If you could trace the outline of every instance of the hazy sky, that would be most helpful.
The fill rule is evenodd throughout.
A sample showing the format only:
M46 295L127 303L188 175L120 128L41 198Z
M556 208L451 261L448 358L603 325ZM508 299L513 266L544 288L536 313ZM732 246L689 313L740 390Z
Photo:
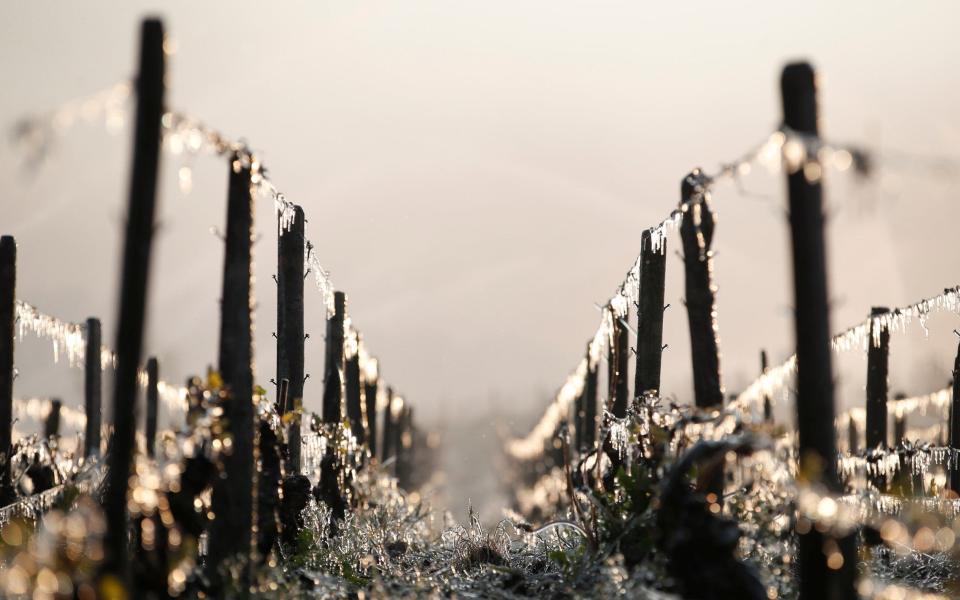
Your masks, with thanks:
M779 124L779 68L790 59L807 56L821 69L823 132L831 139L866 143L891 157L868 183L857 186L850 174L827 174L831 218L829 251L834 330L864 318L871 305L901 305L959 283L957 171L932 172L907 156L940 156L960 162L958 4L943 2L686 3L408 0L400 2L189 2L11 3L0 26L0 126L103 88L133 74L139 18L159 12L179 49L170 61L168 103L261 150L277 186L308 213L308 233L337 286L349 294L351 314L388 379L418 406L418 419L429 423L485 414L491 404L510 414L536 412L576 364L600 317L593 303L606 301L638 252L641 231L664 217L678 203L680 178L696 165L711 169L754 146ZM65 135L38 171L25 171L9 143L0 144L0 224L20 245L18 296L66 319L104 318L105 339L113 343L121 226L128 187L130 129L111 135L100 125L79 125ZM791 278L781 176L759 173L717 190L715 243L723 374L730 393L755 376L761 346L778 362L792 352ZM208 157L193 161L194 191L184 196L176 187L177 158L164 154L159 234L154 247L147 352L159 356L164 377L176 381L216 361L222 243L209 230L224 227L226 164ZM894 339L891 384L897 389L920 393L945 384L953 357L956 316L933 319L929 342L917 328ZM257 360L260 383L272 378L276 251L272 208L257 206ZM683 401L692 395L680 260L669 258L663 388ZM59 394L79 403L82 374L50 366L48 346L26 341L19 346L17 396ZM323 328L319 293L308 289L307 406L319 407ZM844 406L862 402L864 359L857 353L837 364Z

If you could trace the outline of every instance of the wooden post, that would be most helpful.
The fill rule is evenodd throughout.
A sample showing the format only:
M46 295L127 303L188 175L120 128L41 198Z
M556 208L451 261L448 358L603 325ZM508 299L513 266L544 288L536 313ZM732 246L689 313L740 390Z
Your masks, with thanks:
M405 459L407 476L407 490L414 490L418 481L422 481L416 475L416 454L418 446L417 427L414 421L414 408L411 406L408 410L408 414L407 431L408 435L405 439Z
M894 426L894 447L898 446L906 440L907 420L906 414L895 415Z
M909 451L901 446L906 439L907 415L898 409L894 413L894 423L893 438L890 447L900 455L901 460L897 467L893 480L893 492L902 495L921 495L925 493L922 474L912 472L910 467L911 461L907 457ZM902 393L897 393L894 400L904 400L907 396ZM889 339L889 332L886 333Z
M854 456L859 450L859 434L856 422L851 413L848 420L848 441L849 453Z
M324 388L322 415L324 424L332 427L340 424L343 389L342 380L342 371L344 367L344 322L346 314L346 295L339 291L334 294L335 313L327 322ZM335 453L330 452L325 455L321 462L320 488L322 501L332 510L330 532L334 537L338 531L336 523L344 517L345 503L340 487L339 479L342 468Z
M56 398L51 400L50 409L45 422L44 433L44 438L49 441L60 435L60 428L62 404L61 400Z
M403 412L405 407L402 402L398 402L399 406L395 407L391 401L390 417L393 424L389 441L390 452L393 459L392 473L395 477L399 477L401 473L400 463L402 459L401 454L401 442L403 427Z
M612 412L615 417L622 418L626 416L629 392L628 387L628 370L629 348L626 328L621 320L613 313L613 329L612 342L608 356L608 389L609 397L612 401Z
M953 372L952 391L952 400L951 404L948 437L950 447L956 452L960 452L960 346L959 344L955 359ZM949 488L953 493L955 497L960 495L960 464L956 461L950 461L950 466Z
M637 308L637 330L634 397L639 397L648 392L660 392L665 284L666 248L666 238L660 239L660 248L654 248L650 229L643 231L641 239L641 263L639 289L639 300Z
M585 404L586 386L584 385L580 392L574 400L573 405L573 413L572 418L574 438L573 439L573 451L579 455L582 455L583 441L583 437L586 429L585 418Z
M255 424L258 429L257 441L258 461L256 519L257 525L255 536L257 545L256 559L260 568L271 562L271 554L280 533L278 524L280 517L282 474L282 461L278 436L268 420L257 418Z
M131 181L125 237L116 348L117 360L113 390L113 409L114 429L108 458L107 483L104 504L107 526L104 571L124 586L129 583L128 559L127 495L135 442L135 402L146 312L148 273L154 225L157 177L161 138L161 120L164 109L164 81L165 60L163 47L164 35L161 21L147 18L142 24L139 69L136 81L137 94Z
M899 411L894 412L894 419L893 446L895 448L901 445L907 439L907 414ZM899 393L895 395L895 400L903 400L907 397L906 394Z
M287 403L283 414L301 408L305 380L304 353L304 301L305 255L304 214L301 207L295 206L293 221L289 230L281 232L278 242L277 315L277 381L288 380ZM288 474L300 474L302 469L301 460L301 418L299 412L288 426L288 462L286 467Z
M14 351L16 312L15 308L16 266L16 244L13 236L1 236L0 241L0 506L4 506L13 501L16 496L11 477L13 382L14 378Z
M542 463L548 468L559 467L563 467L565 463L565 459L562 440L564 436L564 430L568 428L568 423L566 419L561 419L556 425L550 437L545 442Z
M889 308L873 307L871 313L869 332L870 338L867 355L866 408L866 448L888 447L888 422L889 418L887 409L888 391L889 333L887 329L879 325L876 318L889 312ZM874 342L879 340L879 345Z
M370 373L364 375L364 395L366 415L366 439L371 457L377 457L377 407L378 379L375 373Z
M708 191L704 188L703 175L698 168L681 180L681 206L685 206L680 229L683 248L685 269L685 296L690 334L695 397L696 405L701 408L718 407L723 404L723 395L720 375L715 287L712 281L712 255L711 247L715 226L715 219L710 207Z
M283 377L280 381L277 403L277 412L281 417L287 414L290 410L289 399L289 379Z
M584 387L583 402L583 412L584 434L581 440L581 452L589 452L593 450L596 444L597 428L598 373L598 364L591 365L591 358L590 354L591 343L588 341L586 352L587 370Z
M616 418L625 418L628 400L627 379L627 360L628 346L626 329L618 317L614 313L613 318L612 342L608 351L608 401L611 412ZM622 463L622 458L619 449L615 448L611 439L603 439L604 451L612 462L606 481L608 485L612 485L613 479ZM556 459L555 464L562 465L563 461L561 449L555 446ZM612 306L608 309L613 311Z
M399 464L401 460L400 452L403 427L403 416L405 408L405 403L402 397L393 396L391 400L391 404L389 408L390 418L392 425L388 442L390 450L391 456L394 459L391 471L394 476L399 476L400 472L400 468Z
M101 358L102 336L101 324L99 319L91 317L86 321L85 379L84 383L85 395L85 409L86 421L84 441L84 457L89 459L100 454L101 444L102 414L102 365Z
M346 410L352 433L360 444L365 443L365 433L363 425L361 378L359 359L359 355L355 350L352 355L345 360L345 384Z
M412 408L405 405L399 419L399 426L397 430L397 483L400 488L410 492L411 481L413 429L412 426Z
M393 431L395 427L395 422L392 409L394 394L392 387L387 387L387 402L384 410L383 421L384 423L381 444L381 462L384 463L394 456Z
M764 392L763 395L763 403L764 421L768 423L773 423L773 417L772 402L768 393ZM766 375L768 368L768 359L766 351L762 349L761 354L761 375Z
M342 389L342 372L344 365L344 322L346 311L346 297L344 293L339 291L334 293L334 302L335 310L334 315L327 320L325 357L324 390L322 412L323 423L334 424L339 423L341 419Z
M154 357L150 357L147 362L146 367L147 378L148 380L146 391L146 410L145 433L146 453L151 458L155 456L155 442L157 430L157 424L159 392L158 388L159 380L158 360Z
M212 506L215 516L209 532L207 564L208 576L218 582L217 568L224 559L237 556L243 565L248 564L251 548L253 521L253 502L255 422L253 402L251 284L253 209L250 168L242 164L241 157L234 156L230 162L228 192L227 220L221 308L219 370L228 398L225 404L225 416L233 441L233 449L224 459L225 476L216 480L213 490Z
M822 189L815 169L798 168L788 170L787 178L794 277L795 334L797 342L797 421L799 433L800 476L807 481L821 483L834 494L842 491L836 469L836 451L835 412L831 357ZM799 552L800 600L811 600L827 598L852 599L857 597L854 585L857 570L856 540L851 536L836 541L835 547L813 527L809 532L799 536ZM798 135L818 136L815 76L810 64L796 63L785 67L781 79L784 125Z

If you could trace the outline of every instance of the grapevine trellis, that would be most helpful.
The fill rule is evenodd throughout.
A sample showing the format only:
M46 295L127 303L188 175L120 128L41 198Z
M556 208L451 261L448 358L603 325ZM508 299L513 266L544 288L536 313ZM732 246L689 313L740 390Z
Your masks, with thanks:
M138 84L124 83L40 117L25 120L19 128L20 137L45 146L78 116L104 115L108 127L124 117L128 97L136 96L135 150L117 346L102 344L98 318L77 324L48 314L15 296L17 246L10 235L0 241L0 320L0 467L0 525L16 518L36 520L65 497L102 490L107 517L104 573L130 582L131 562L127 549L129 519L153 523L167 505L183 528L195 536L213 589L222 584L223 567L235 560L265 560L279 536L291 544L303 524L300 513L312 495L333 509L332 531L353 505L352 485L359 469L377 465L396 476L399 487L412 490L429 475L414 470L413 452L425 450L425 433L413 423L413 406L382 379L379 360L370 353L347 308L346 294L337 291L319 260L316 245L305 235L305 211L278 191L259 158L243 143L233 141L189 116L164 110L164 37L160 21L144 21ZM219 366L204 379L191 376L184 387L160 379L157 359L140 362L157 167L161 148L173 153L207 154L226 161L229 179ZM277 369L272 396L254 384L252 369L252 225L256 198L270 200L278 229ZM52 360L85 370L85 402L83 410L66 406L58 399L13 397L14 344L28 333L52 343ZM304 280L311 275L321 296L326 324L322 415L309 415L303 408L304 388ZM115 373L113 423L104 423L101 416L102 374L110 368ZM146 396L146 429L137 431L133 419L137 386ZM14 419L46 423L43 433L28 435L14 429ZM169 416L168 428L158 432L158 403L163 402ZM77 433L73 449L60 430L61 423ZM156 497L173 480L158 514ZM176 483L177 478L204 473L198 481ZM181 184L190 176L180 171Z
M794 402L799 413L799 434L786 430L779 434L768 471L779 473L781 489L793 489L799 523L814 523L820 539L810 541L810 525L797 525L805 569L800 579L800 597L855 597L851 567L857 562L852 534L859 528L890 526L909 502L891 492L914 494L921 507L952 518L960 507L960 386L955 382L948 387L921 396L889 398L887 378L890 337L917 323L928 334L927 319L938 312L960 314L960 286L947 287L942 293L896 309L874 308L869 317L833 336L816 339L828 323L823 269L821 185L827 170L870 173L875 158L860 148L831 144L818 137L812 71L805 65L790 65L784 72L784 124L760 145L710 176L697 168L682 180L680 206L641 235L641 252L610 299L601 306L601 321L582 358L528 434L507 440L504 451L515 467L514 507L527 515L542 516L565 510L587 524L605 492L626 503L634 492L617 480L600 478L600 473L631 475L631 466L649 461L658 440L654 430L674 430L669 446L678 453L703 441L718 443L755 428L770 428L776 404ZM712 273L714 220L711 192L717 183L746 175L756 166L787 174L795 255L798 347L806 349L771 367L763 351L761 375L725 404L720 383L718 318ZM682 241L696 408L667 405L660 388L666 246L670 231L679 230ZM867 405L835 416L829 356L856 350L868 353ZM726 496L748 488L754 476L736 459L728 460L725 471L700 487L718 508ZM929 414L940 420L927 429L907 431L907 416ZM629 333L636 340L634 394L629 395ZM797 380L810 373L797 369L804 359L821 383L818 392ZM599 369L605 359L607 392L600 391ZM895 542L916 552L919 544L902 536ZM835 452L837 432L846 440L845 451ZM953 489L951 498L929 497L937 490ZM887 422L892 416L895 426L893 443L888 436ZM819 266L805 261L819 254ZM628 321L635 314L636 329Z
M104 560L97 579L173 596L189 588L218 598L236 577L244 593L258 591L250 567L298 545L300 533L326 535L329 549L357 509L354 485L372 468L388 469L403 489L412 490L426 478L412 456L427 446L408 402L389 387L348 310L347 296L336 288L306 233L304 209L284 197L251 147L164 103L165 42L159 21L147 20L143 28L138 77L20 124L17 134L31 161L39 160L54 138L79 119L101 119L110 129L126 119L128 100L136 98L133 167L116 346L102 344L98 318L75 324L48 314L15 296L17 244L8 235L0 243L0 461L0 526L16 518L37 522L46 512L83 494L100 495L104 506ZM696 169L682 179L680 205L641 235L639 255L606 303L583 356L529 434L506 442L505 452L518 472L514 507L528 515L567 512L535 531L570 528L596 550L600 520L614 521L610 508L644 501L640 477L659 477L661 503L684 513L661 512L656 523L666 532L683 532L663 547L682 590L702 598L694 577L685 576L729 549L712 554L686 539L695 526L724 527L716 515L760 511L763 504L783 509L773 527L797 536L801 598L854 598L858 533L917 551L953 546L943 527L929 544L903 515L915 507L953 519L960 511L960 381L924 396L888 398L889 338L941 311L960 314L960 285L899 309L875 308L867 318L830 338L823 239L822 182L828 171L870 172L876 159L858 147L829 143L818 135L814 70L804 63L786 66L782 81L784 123L758 145L712 174ZM229 176L219 363L205 378L190 377L183 386L160 379L157 359L142 361L146 290L160 150L191 158L204 154L225 161ZM711 193L720 183L737 180L757 167L787 174L794 256L797 352L773 367L762 352L762 373L726 404L720 377L718 318L712 274L714 219ZM273 395L253 383L252 232L256 199L267 200L277 221L277 363ZM660 387L666 245L673 230L681 235L693 367L694 403L680 406L666 401ZM28 333L51 342L54 363L63 359L86 374L83 411L48 398L14 398L14 345ZM323 304L326 330L321 413L305 419L304 282L311 274ZM857 350L867 352L867 403L835 415L831 356ZM715 597L777 598L781 588L738 571L739 563L727 561L724 568L737 573ZM110 369L115 377L112 423L101 418L102 374ZM797 432L773 423L775 406L792 402L797 411ZM776 557L759 540L746 541L763 560L793 556L781 538ZM327 507L327 521L308 524L302 515L311 500ZM940 421L925 430L907 430L908 415L931 415ZM14 429L14 419L44 422L43 434L27 435ZM145 395L145 427L137 430L134 407L138 388ZM191 544L158 535L174 521ZM183 191L190 188L193 171L185 163L176 173ZM631 334L636 339L633 394L628 379ZM170 568L160 580L142 569L161 560ZM72 450L60 434L61 424L78 432ZM627 526L617 535L626 563L635 549L626 550ZM161 401L171 419L160 431L157 415ZM187 581L201 561L203 578ZM666 453L676 458L668 470L661 461ZM599 390L605 360L607 390ZM953 495L932 495L948 487ZM887 429L894 419L893 444Z

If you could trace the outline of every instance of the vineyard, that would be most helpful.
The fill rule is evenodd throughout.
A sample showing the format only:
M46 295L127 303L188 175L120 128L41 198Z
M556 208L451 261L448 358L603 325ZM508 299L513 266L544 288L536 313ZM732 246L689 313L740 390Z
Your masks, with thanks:
M808 63L788 63L781 75L782 125L714 173L695 168L681 179L679 205L638 232L639 255L599 311L599 323L578 361L530 431L503 442L501 478L511 500L497 524L486 523L470 509L465 524L431 506L442 449L438 434L416 421L417 404L388 382L342 291L334 285L310 236L305 208L284 196L252 146L167 105L169 43L160 20L143 21L136 77L18 124L14 140L33 163L78 120L112 123L131 116L133 144L114 345L104 341L99 316L75 323L48 313L17 294L21 249L10 231L0 242L0 597L13 598L557 597L915 600L960 597L960 345L951 384L916 397L890 393L891 342L909 330L947 329L945 315L960 315L960 286L948 281L941 290L917 290L917 301L897 308L871 307L863 320L838 331L830 324L823 184L828 177L873 178L877 159L866 146L833 143L820 136L816 73ZM714 276L715 188L740 181L755 169L785 177L793 267L795 353L776 364L761 350L759 377L731 396L721 383L719 324ZM191 160L177 174L184 189L202 163L225 167L228 184L222 273L217 364L179 383L161 377L165 368L144 344L160 163L168 156ZM276 366L270 382L255 381L253 265L257 208L265 204L276 224ZM685 312L689 327L694 396L680 401L661 385L668 250L676 243L682 260ZM83 409L56 398L17 396L16 350L26 336L51 344L53 359L83 373ZM863 407L836 411L833 361L856 352L865 357L866 387ZM305 366L305 295L318 294L325 324L322 381L311 380ZM319 415L306 411L304 399L312 394L321 402Z

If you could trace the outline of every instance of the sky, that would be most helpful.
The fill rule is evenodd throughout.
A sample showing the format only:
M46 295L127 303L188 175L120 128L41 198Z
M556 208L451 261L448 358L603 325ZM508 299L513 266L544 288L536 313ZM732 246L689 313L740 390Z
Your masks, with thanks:
M818 68L823 136L872 149L878 167L865 182L847 173L826 173L829 278L834 331L864 319L872 306L902 306L960 283L960 254L952 251L960 208L955 199L960 163L960 51L954 29L960 6L939 2L832 3L694 2L653 5L635 2L405 0L401 2L143 2L58 3L44 0L12 4L0 26L0 127L9 133L21 117L51 110L133 76L140 18L160 14L177 50L169 59L167 103L234 138L245 139L261 154L277 187L306 210L307 232L337 288L348 293L350 314L389 382L417 407L417 420L430 427L458 427L448 446L456 461L473 464L471 434L487 449L496 419L520 431L535 418L578 361L601 316L594 306L610 297L638 253L641 231L665 217L678 203L680 179L695 166L712 171L760 142L780 124L779 71L787 61L807 58ZM0 140L0 230L18 238L18 297L66 320L101 316L107 342L115 336L121 237L130 167L131 129L81 123L64 133L39 167L28 168L9 135ZM205 156L189 161L163 155L158 233L154 247L145 353L159 357L163 378L177 382L216 363L218 311L227 172L224 162ZM782 175L756 171L738 183L719 186L713 195L721 364L726 392L736 393L757 375L761 347L778 363L793 352L792 283ZM917 326L892 340L891 387L912 394L941 388L951 374L957 317L932 318L929 337ZM669 239L662 387L682 403L693 397L678 237ZM271 206L256 207L257 380L266 385L274 371L276 228ZM27 339L18 345L16 396L62 396L70 404L82 404L82 373L52 363L49 345ZM323 324L320 294L307 288L307 408L320 408ZM863 405L865 357L856 351L835 362L839 408ZM187 195L178 190L177 171L189 165L194 185ZM491 425L466 431L464 422Z

